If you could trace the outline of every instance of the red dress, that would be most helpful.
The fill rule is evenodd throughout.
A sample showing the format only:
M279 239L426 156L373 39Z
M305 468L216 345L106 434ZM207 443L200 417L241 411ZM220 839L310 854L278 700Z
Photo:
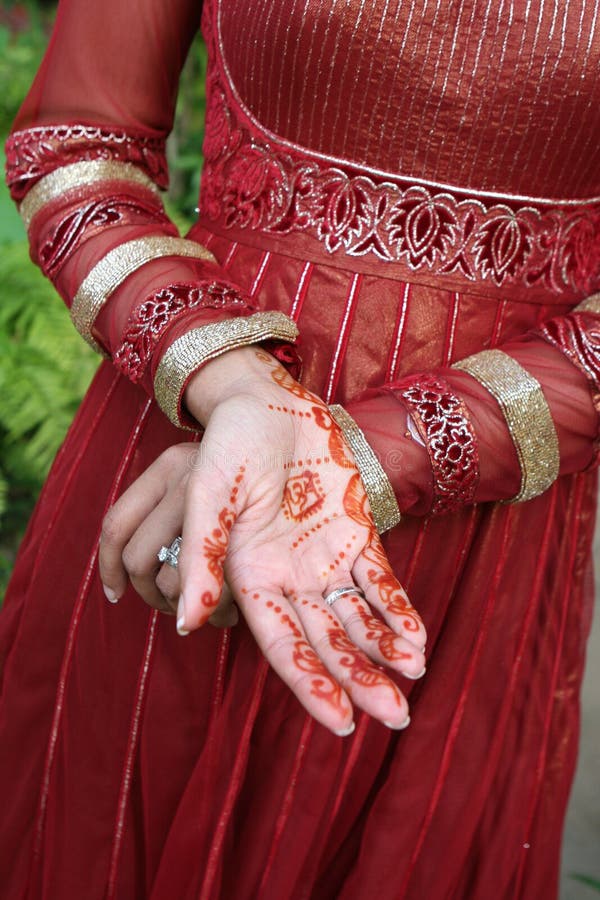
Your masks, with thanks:
M405 517L383 540L393 567L428 627L428 675L403 687L410 699L412 724L397 733L361 714L353 737L340 740L312 720L264 661L244 623L226 631L206 627L182 641L170 619L148 609L131 589L114 609L104 598L96 564L100 523L109 504L168 446L183 439L141 387L104 360L51 470L21 548L0 621L2 663L0 880L9 899L132 898L411 900L550 898L556 893L562 823L577 752L580 688L591 607L590 551L595 512L596 474L588 470L597 430L589 386L597 374L593 323L570 319L567 312L600 286L600 115L594 94L600 57L599 4L467 2L210 1L204 11L210 65L201 212L190 236L211 249L229 278L260 308L289 312L300 326L304 384L328 401L348 405L374 445L393 449L405 428L398 418L369 429L379 394L359 395L415 372L437 372L482 349L500 346L535 363L559 431L562 474L549 490L525 504L476 503L442 516L423 516L388 463ZM168 129L177 71L200 12L182 1L166 14L157 2L101 3L97 9L66 0L48 58L18 125L115 123L151 139ZM514 494L514 461L495 443L491 417L473 386L482 462L479 501L503 500ZM99 324L107 347L121 331L126 314L113 306ZM66 296L89 260L78 259L58 285ZM538 333L547 322L563 352ZM149 58L146 84L135 79L141 60Z

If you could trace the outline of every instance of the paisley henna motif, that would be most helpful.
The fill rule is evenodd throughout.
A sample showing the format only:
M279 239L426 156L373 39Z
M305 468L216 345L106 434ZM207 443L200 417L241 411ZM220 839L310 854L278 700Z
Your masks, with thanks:
M362 651L357 648L342 629L329 629L329 643L333 650L342 655L338 661L341 666L349 670L349 677L353 683L365 688L390 687L391 682L387 676L372 664L368 662ZM400 697L394 692L397 703L400 705Z
M376 641L380 652L383 658L388 662L392 662L412 659L412 653L400 651L396 645L397 637L382 621L371 615L363 609L357 609L357 612L366 630L365 635L366 639Z
M311 694L319 699L323 700L338 711L345 712L345 707L343 703L343 690L340 684L332 677L327 674L323 664L313 649L303 640L295 642L293 660L300 671L315 675L311 682Z
M327 432L328 437L329 451L332 458L337 464L343 468L355 468L355 464L341 430L325 406L313 406L312 411L316 424Z

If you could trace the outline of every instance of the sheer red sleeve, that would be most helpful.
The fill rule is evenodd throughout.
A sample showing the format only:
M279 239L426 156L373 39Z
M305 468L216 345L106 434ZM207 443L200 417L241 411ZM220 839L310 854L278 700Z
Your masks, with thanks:
M186 384L199 366L230 347L266 340L285 347L283 360L296 375L300 363L291 346L297 333L294 324L280 313L260 311L229 278L206 249L193 241L181 239L165 213L159 192L168 182L164 142L172 126L180 72L200 20L199 0L134 0L89 4L76 0L61 0L53 33L43 63L17 117L7 144L7 181L28 230L32 257L54 284L69 308L75 326L94 347L109 356L123 373L155 394L164 411L178 424L190 423L180 405Z
M568 314L551 319L541 327L495 349L477 354L451 368L415 374L368 391L346 406L376 454L393 487L401 512L418 515L445 513L474 502L527 500L547 489L556 477L598 465L599 454L600 414L600 301L593 297Z

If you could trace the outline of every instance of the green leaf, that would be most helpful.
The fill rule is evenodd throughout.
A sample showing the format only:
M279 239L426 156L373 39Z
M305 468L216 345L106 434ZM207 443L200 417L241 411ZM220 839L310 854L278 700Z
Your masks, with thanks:
M571 873L570 876L573 879L594 889L600 893L600 880L596 878L582 874L575 873Z

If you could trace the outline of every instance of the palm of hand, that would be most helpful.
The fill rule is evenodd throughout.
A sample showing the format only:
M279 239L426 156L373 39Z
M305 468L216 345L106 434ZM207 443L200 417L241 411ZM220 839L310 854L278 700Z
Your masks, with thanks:
M268 660L313 716L337 733L349 729L353 703L395 728L405 724L409 708L399 689L380 667L385 666L414 678L424 669L424 628L391 571L374 527L362 482L339 429L320 400L291 379L278 365L272 372L274 384L260 395L239 396L217 409L205 432L200 463L190 477L181 564L186 630L203 624L217 604L224 573L248 624ZM367 600L354 593L340 598L330 609L322 598L337 587L361 587Z

